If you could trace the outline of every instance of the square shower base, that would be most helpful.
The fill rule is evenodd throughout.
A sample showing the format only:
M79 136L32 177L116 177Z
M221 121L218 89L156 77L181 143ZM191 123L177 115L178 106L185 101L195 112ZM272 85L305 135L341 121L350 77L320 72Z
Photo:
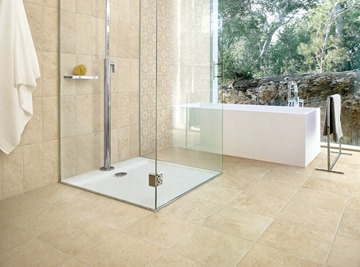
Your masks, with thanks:
M149 186L149 174L155 173L155 160L139 157L114 164L114 170L108 171L103 171L97 170L62 180L62 183L80 188L129 203L149 209L154 210L158 209L174 200L189 191L212 178L216 177L221 172L201 169L182 165L158 161L157 168L157 173L163 173L163 184L156 187ZM126 173L124 176L115 176L119 172Z

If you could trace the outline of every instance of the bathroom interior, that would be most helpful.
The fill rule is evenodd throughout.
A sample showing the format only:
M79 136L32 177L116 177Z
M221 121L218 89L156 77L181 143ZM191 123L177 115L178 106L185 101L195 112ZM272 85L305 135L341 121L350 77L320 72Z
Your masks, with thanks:
M221 173L223 169L223 157L234 144L226 141L239 136L223 136L223 127L234 127L223 121L223 106L218 101L222 70L221 55L218 48L221 28L221 1L162 1L148 0L140 1L118 0L107 1L93 0L90 5L85 1L45 1L41 3L28 0L24 2L42 74L33 95L34 116L29 122L22 136L21 144L9 155L0 153L1 181L0 200L58 182L79 187L154 210L159 208ZM87 67L86 76L73 76L73 68L81 63ZM164 182L158 186L148 185L160 177ZM305 166L319 153L317 149L306 162ZM107 53L110 65L105 69L104 62ZM112 100L104 99L107 94ZM216 109L206 109L215 105ZM104 134L109 126L111 130ZM99 171L105 166L106 171Z
M360 214L360 155L353 146L352 156L341 156L335 168L345 174L317 171L313 168L326 166L326 151L323 147L313 160L306 159L306 167L275 163L229 155L229 149L236 148L233 142L225 143L233 138L244 147L250 145L242 139L221 130L235 125L222 120L232 112L216 101L221 72L221 59L217 52L218 37L217 10L220 0L110 0L110 49L111 105L111 163L107 166L106 143L104 62L106 47L105 0L23 0L41 69L41 75L32 96L34 112L23 133L20 144L8 155L0 151L0 266L130 266L280 266L360 266L360 242L359 230ZM87 66L87 73L82 79L73 75L73 68L80 64ZM288 145L280 148L296 150L299 155L293 136L288 135ZM254 119L259 119L257 107L252 105ZM265 143L247 152L257 152ZM162 173L162 184L152 186L157 182Z

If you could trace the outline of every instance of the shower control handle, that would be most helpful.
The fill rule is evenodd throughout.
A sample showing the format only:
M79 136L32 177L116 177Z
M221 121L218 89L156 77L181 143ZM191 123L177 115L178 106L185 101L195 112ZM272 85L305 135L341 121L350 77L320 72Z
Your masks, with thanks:
M114 62L110 62L111 72L114 73L116 72L116 64Z

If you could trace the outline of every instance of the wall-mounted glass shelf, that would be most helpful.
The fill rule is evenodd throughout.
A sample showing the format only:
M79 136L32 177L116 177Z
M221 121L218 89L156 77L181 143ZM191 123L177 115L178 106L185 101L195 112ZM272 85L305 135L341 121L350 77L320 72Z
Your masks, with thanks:
M93 76L77 75L64 75L64 78L68 79L79 80L91 80L98 79L98 76Z

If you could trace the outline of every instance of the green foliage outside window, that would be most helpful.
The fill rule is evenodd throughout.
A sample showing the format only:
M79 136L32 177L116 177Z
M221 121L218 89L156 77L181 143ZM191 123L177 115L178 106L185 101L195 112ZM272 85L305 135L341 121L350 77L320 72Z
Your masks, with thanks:
M249 78L259 76L283 75L299 73L317 73L352 70L360 68L360 0L223 0L223 35L222 42L223 56L226 63L224 70L225 77L229 79L242 78Z

